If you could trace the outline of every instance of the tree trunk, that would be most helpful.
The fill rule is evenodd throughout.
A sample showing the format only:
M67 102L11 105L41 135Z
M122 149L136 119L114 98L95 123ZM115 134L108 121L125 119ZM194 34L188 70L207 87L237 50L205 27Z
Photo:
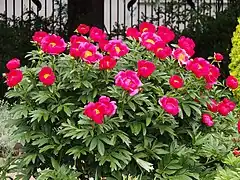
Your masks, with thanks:
M104 29L104 0L68 0L68 32L69 36L73 34L78 25L82 23L87 25L99 27L99 28Z

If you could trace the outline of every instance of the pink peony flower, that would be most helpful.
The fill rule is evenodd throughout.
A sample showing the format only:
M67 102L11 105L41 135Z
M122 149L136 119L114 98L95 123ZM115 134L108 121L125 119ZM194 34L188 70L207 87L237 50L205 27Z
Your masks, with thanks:
M154 33L148 32L144 32L146 33L142 33L140 40L142 45L147 49L153 51L154 51L154 47L157 42L162 41L162 40L159 36Z
M148 32L155 33L156 29L155 25L151 24L153 23L146 22L142 22L139 26L139 29L141 33Z
M212 115L210 115L206 113L204 114L202 114L202 123L206 124L205 125L210 127L214 125L214 122L211 116Z
M207 108L212 112L216 113L218 110L218 104L216 100L212 99L211 98L211 103L209 104L207 104Z
M32 38L34 42L35 42L40 45L43 38L48 35L48 33L43 31L39 31L35 32Z
M182 65L186 65L188 62L190 57L189 56L184 49L178 48L174 50L173 50L172 54L174 59L178 60L179 64Z
M105 32L102 32L104 31L96 27L92 27L90 31L90 34L89 35L92 40L96 42L100 42L102 40L106 39L107 36Z
M104 109L104 114L108 116L112 116L116 113L117 105L116 107L116 102L114 101L110 101L110 98L105 96L101 96L99 99L99 101L103 106L105 110Z
M115 77L115 82L116 86L122 87L125 90L129 91L130 95L131 97L139 92L139 87L143 86L142 85L142 83L139 78L136 72L135 72L131 70L127 70L125 71L120 71Z
M210 67L210 63L203 58L194 58L194 60L193 61L189 61L187 64L186 69L192 71L198 79L199 78L200 78L208 75L209 73Z
M168 97L165 96L159 99L159 103L164 110L168 113L175 116L176 115L179 113L180 109L178 100L176 98Z
M46 53L54 55L57 55L65 51L65 49L67 45L61 37L54 34L50 35L48 35L43 38L41 42L41 49Z
M7 69L9 70L16 69L20 67L20 60L16 58L9 60L7 64L6 65Z
M178 46L186 51L186 52L189 56L193 56L195 52L194 50L195 46L195 45L194 41L190 38L189 38L182 36L181 36L178 41Z
M85 24L81 24L77 27L76 31L81 34L87 34L89 32L90 28L90 27Z
M84 115L85 115L90 118L96 123L98 124L102 124L104 119L105 111L105 106L101 103L99 102L95 102L97 103L90 102L89 104L84 107Z
M112 57L116 58L116 59L125 55L129 52L129 49L126 44L123 43L122 40L110 40L108 44L106 44L104 48L105 48L105 49L109 54Z
M101 59L102 59L103 55L98 52L97 51L97 47L94 45L88 42L84 42L80 43L79 47L78 51L79 49L80 58L84 59L82 60L89 64L94 63L95 63Z
M130 28L127 28L126 32L126 36L134 39L139 40L139 38L141 34L138 30L137 28L133 28L129 27Z

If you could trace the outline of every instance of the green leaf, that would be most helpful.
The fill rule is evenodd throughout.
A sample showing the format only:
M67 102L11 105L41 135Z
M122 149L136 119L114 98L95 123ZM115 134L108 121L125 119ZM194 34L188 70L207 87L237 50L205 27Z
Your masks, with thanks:
M98 137L97 139L96 137L92 139L90 144L89 151L91 151L96 148L98 141Z
M128 104L131 109L135 112L136 108L136 106L134 105L135 104L130 101L128 103Z
M69 107L65 106L64 107L64 112L70 117L71 117L71 113L72 113Z
M190 117L191 113L191 108L186 104L182 104L182 107L187 116Z
M98 152L99 152L101 156L103 156L105 152L105 147L103 143L101 142L103 141L98 140L98 145L97 143L98 148Z
M148 172L149 172L154 169L153 166L154 165L150 163L141 159L137 158L135 158L136 161L138 165L139 165Z
M51 161L53 168L57 170L60 169L60 165L59 164L55 159L51 157Z

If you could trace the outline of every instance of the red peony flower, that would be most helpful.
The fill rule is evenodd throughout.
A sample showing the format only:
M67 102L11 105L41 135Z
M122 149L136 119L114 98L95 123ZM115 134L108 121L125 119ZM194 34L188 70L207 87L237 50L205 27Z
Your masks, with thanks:
M125 90L129 91L130 95L131 97L139 92L139 87L143 86L142 85L142 83L139 78L136 72L135 72L131 70L127 70L125 71L120 71L115 77L115 82L116 86L122 87Z
M88 33L90 29L90 27L85 24L81 24L77 27L76 31L81 34L83 34L83 35Z
M142 45L147 49L153 51L154 51L154 47L157 42L162 41L162 39L154 33L148 32L144 32L146 33L142 33L140 40Z
M141 33L148 32L155 33L156 29L155 25L151 24L153 23L146 22L142 22L139 26L139 29Z
M209 67L209 71L207 75L204 75L205 80L207 84L211 84L212 85L216 83L218 79L219 75L220 77L220 72L218 68L213 65L210 64Z
M106 39L107 36L105 32L102 32L104 31L96 27L92 27L90 31L90 34L89 35L92 40L96 42L100 42L102 40Z
M159 26L157 31L156 34L166 43L168 43L172 41L173 39L174 41L175 35L173 31L172 31L168 28L164 26Z
M218 111L222 116L226 116L232 111L233 111L236 106L236 104L230 100L226 98L224 98L218 105Z
M174 75L170 77L169 82L169 83L172 87L178 89L176 88L180 88L183 87L184 83L183 79L179 76L178 75Z
M108 40L102 39L104 40L100 40L98 43L99 48L103 51L105 51L105 46L110 42Z
M108 44L106 44L104 48L105 48L105 49L109 54L112 57L116 58L116 59L125 55L129 52L129 49L126 44L123 43L122 40L110 40Z
M44 85L48 85L48 86L53 84L55 81L55 75L52 69L53 68L48 67L44 67L40 70L39 75L39 79Z
M194 60L193 61L189 61L186 66L186 69L192 71L198 79L199 78L200 78L208 75L210 68L210 63L203 58L194 58Z
M210 127L214 125L213 119L212 119L211 115L210 115L206 113L204 114L202 114L202 123L206 124L205 125Z
M223 59L223 55L219 53L214 53L214 59L217 61L222 61Z
M176 98L168 97L165 96L159 99L159 103L166 112L172 115L176 115L178 114L180 110L179 106L178 101Z
M208 109L212 112L216 113L218 110L218 104L216 100L212 99L211 98L211 103L209 104L207 104Z
M240 150L239 152L238 148L234 148L233 152L234 156L238 157L240 154Z
M239 135L240 133L240 119L237 124L237 128Z
M156 67L152 62L144 60L139 60L137 64L138 68L138 75L146 78L148 77L155 71Z
M116 113L117 105L116 107L116 102L114 101L110 101L110 98L105 96L101 96L99 99L99 102L103 105L104 109L104 114L108 116L112 116Z
M232 76L228 76L226 80L226 86L232 89L234 89L238 88L238 81L236 77Z
M113 58L109 56L104 56L99 62L99 69L104 70L109 69L113 69L116 65L117 61Z
M48 35L43 38L41 42L41 49L46 53L52 54L53 55L57 55L65 51L65 49L67 45L61 37L54 34L50 35Z
M189 56L184 49L178 48L172 52L174 59L178 60L178 61L180 65L185 65L187 64L189 60Z
M70 43L71 45L75 44L73 45L78 44L78 45L82 42L90 42L83 36L72 35L70 38Z
M75 43L76 44L72 44L70 47L70 49L69 54L73 57L78 58L76 57L80 57L81 53L79 50L79 44Z
M133 28L129 27L130 28L127 28L126 32L126 36L129 37L133 38L134 39L139 40L140 35L141 35L137 28Z
M46 32L42 31L38 31L36 32L35 32L32 38L34 42L35 42L40 45L43 38L47 36L49 34Z
M97 102L96 103L90 102L89 104L84 107L84 115L85 115L90 118L96 123L98 124L102 124L103 123L105 110L103 103Z
M161 48L159 45L158 47L156 46L154 48L154 52L156 56L157 57L162 60L164 60L169 56L172 54L172 49L170 47L166 46ZM156 45L158 44L158 43L157 41Z
M6 65L7 69L10 70L15 69L20 67L20 60L16 58L15 58L13 59L12 59L9 61L8 62Z
M6 82L9 87L13 87L20 83L22 81L23 77L22 71L21 70L13 69L8 73L7 74L7 80Z
M101 59L102 59L103 55L98 52L97 51L97 47L91 43L87 42L81 42L79 46L80 58L84 59L82 60L89 64L94 63L95 63Z
M195 45L194 41L190 38L189 38L182 36L181 36L178 41L178 46L186 51L186 52L189 56L193 56L194 52L195 53L194 51Z

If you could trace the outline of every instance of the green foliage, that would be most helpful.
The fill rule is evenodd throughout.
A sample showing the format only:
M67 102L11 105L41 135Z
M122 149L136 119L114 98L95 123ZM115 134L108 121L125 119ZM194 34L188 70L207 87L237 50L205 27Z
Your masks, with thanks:
M236 180L240 179L240 159L239 157L235 157L232 153L227 156L227 158L223 161L224 163L224 167L218 167L217 176L216 174L215 180Z
M0 137L0 157L5 157L10 153L11 153L15 144L12 140L11 137L15 129L15 127L9 125L9 121L11 121L12 117L12 116L9 111L9 107L8 103L4 102L5 101L0 101Z
M97 63L92 66L80 60L74 60L69 54L51 55L45 54L38 50L34 50L25 56L32 62L31 68L21 67L25 77L18 86L10 89L6 95L9 98L19 98L18 104L14 105L11 111L15 120L14 124L18 127L15 133L17 139L24 142L25 152L21 160L21 165L25 168L27 177L33 175L40 179L44 177L55 179L66 177L75 179L76 175L72 171L79 172L79 178L84 179L105 177L117 180L122 179L122 175L137 176L141 179L148 180L156 179L165 180L181 179L185 180L192 179L214 179L215 170L218 165L233 148L232 135L236 133L234 113L222 118L219 114L213 114L215 125L211 128L201 124L201 113L208 112L206 105L211 97L219 101L224 97L232 98L231 92L224 87L223 83L218 82L212 90L206 91L204 80L196 78L194 74L179 65L177 61L169 57L165 61L161 61L151 52L142 47L138 42L129 40L125 42L131 50L128 54L118 60L117 65L112 71L100 71ZM125 69L136 70L138 59L150 59L156 66L156 70L150 77L141 79L143 86L138 94L131 96L121 88L114 85L114 77L120 71ZM91 102L96 102L101 95L109 96L111 100L115 100L118 108L116 114L112 117L105 117L103 125L96 124L83 114L84 106ZM165 112L158 103L159 98L166 96L178 98L181 110L178 116L172 116ZM51 86L45 86L38 80L38 73L42 67L47 65L52 67L56 76L56 82ZM177 74L184 78L184 87L176 90L169 86L169 76ZM43 170L41 174L37 169ZM194 100L199 99L200 103Z
M229 66L231 74L231 75L235 76L238 80L240 82L240 50L240 18L238 19L239 23L236 27L236 31L233 33L232 44L233 48L232 46L230 57L231 59L231 64ZM238 99L238 103L240 99L240 88L237 88L234 92L235 97Z

